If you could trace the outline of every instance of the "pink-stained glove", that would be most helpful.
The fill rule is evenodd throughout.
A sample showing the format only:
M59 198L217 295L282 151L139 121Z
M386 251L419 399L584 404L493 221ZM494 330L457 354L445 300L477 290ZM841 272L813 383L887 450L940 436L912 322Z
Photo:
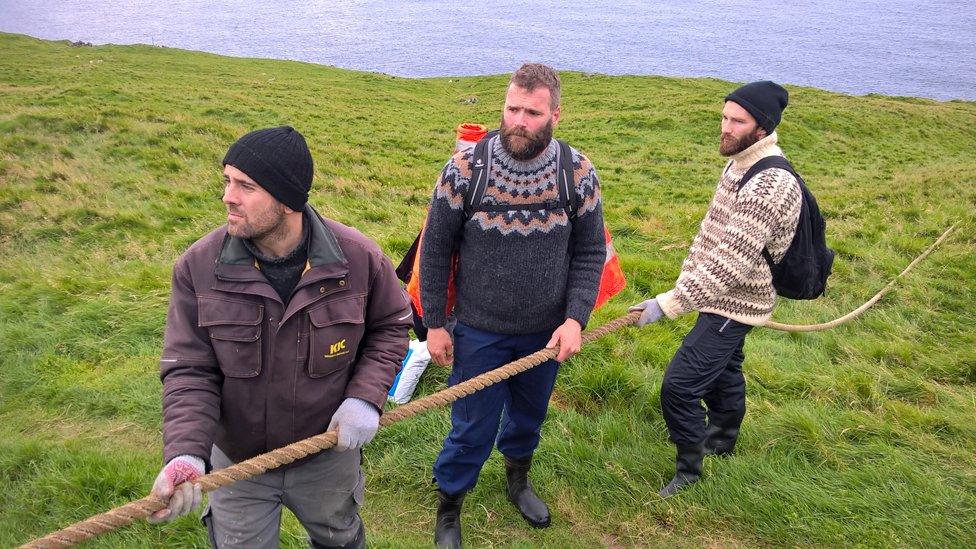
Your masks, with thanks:
M153 524L167 522L187 514L200 504L202 497L202 491L200 486L192 483L191 481L205 474L205 463L201 458L190 455L181 455L174 458L167 463L156 477L151 493L168 502L168 507L157 512L146 519Z

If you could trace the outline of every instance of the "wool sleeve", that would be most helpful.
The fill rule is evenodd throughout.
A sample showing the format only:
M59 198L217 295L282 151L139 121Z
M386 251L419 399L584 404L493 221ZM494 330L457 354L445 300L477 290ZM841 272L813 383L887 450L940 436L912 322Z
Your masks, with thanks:
M573 253L568 274L566 297L566 317L576 320L581 326L586 327L597 297L602 271L606 258L606 248L600 183L594 167L585 156L579 155L577 164L577 214L572 226L573 242Z
M470 177L470 170L467 164L471 153L458 153L448 162L436 182L420 245L420 283L424 325L429 328L441 328L447 323L447 313L446 309L451 262L465 218L463 203ZM465 167L465 175L462 174L461 166Z
M796 199L797 193L789 191L798 184L790 173L780 169L768 169L753 177L739 192L728 221L718 239L718 244L696 257L692 268L681 273L673 289L656 297L661 307L670 319L691 311L700 309L727 294L730 289L747 281L756 268L767 268L761 254L770 237L781 223L780 216L785 201Z

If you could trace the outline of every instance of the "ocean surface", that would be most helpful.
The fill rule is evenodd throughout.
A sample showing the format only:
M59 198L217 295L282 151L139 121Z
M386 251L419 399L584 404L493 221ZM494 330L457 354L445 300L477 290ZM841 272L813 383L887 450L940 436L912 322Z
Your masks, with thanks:
M976 3L972 0L907 1L903 0L691 1L557 1L335 0L264 1L144 0L0 0L0 31L25 34L41 38L116 44L144 43L237 56L289 59L408 77L449 76L508 73L525 61L541 61L559 69L601 73L712 77L740 82L763 79L854 94L874 93L932 98L976 100Z

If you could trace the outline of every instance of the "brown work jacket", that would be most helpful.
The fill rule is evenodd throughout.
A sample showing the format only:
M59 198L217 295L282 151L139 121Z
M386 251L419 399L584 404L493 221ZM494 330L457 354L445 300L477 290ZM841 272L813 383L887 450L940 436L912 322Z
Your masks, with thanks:
M375 243L350 227L323 218L307 205L305 219L310 225L308 265L286 306L263 275L241 239L228 235L224 226L195 242L175 263L162 358L164 463L181 454L195 455L208 462L212 443L237 462L325 431L334 412L347 396L366 400L382 411L388 391L407 351L411 312L389 260Z

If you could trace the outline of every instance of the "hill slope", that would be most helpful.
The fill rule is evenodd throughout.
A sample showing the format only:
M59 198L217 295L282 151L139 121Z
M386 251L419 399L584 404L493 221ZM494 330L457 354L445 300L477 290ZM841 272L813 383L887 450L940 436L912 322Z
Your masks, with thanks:
M695 316L641 330L626 329L591 346L563 367L533 473L536 487L552 503L554 520L549 530L531 530L505 500L501 459L494 454L464 508L465 539L475 546L511 547L674 546L976 546L976 330L973 208L976 204L976 104L871 96L858 98L794 86L780 132L782 146L817 194L838 258L828 297L809 303L781 303L774 319L808 323L834 318L864 302L956 219L965 221L958 233L864 318L832 332L794 336L758 329L745 346L749 407L736 457L706 460L706 480L666 502L655 494L673 473L673 453L659 409L661 373ZM499 118L506 76L411 80L291 62L239 59L146 46L77 47L0 33L0 299L0 547L20 543L145 494L159 466L160 387L156 371L173 261L191 242L223 222L219 161L231 141L253 128L290 123L307 135L317 167L311 202L320 212L370 234L396 262L407 249L421 222L433 182L453 146L453 128L462 120L493 124ZM672 283L723 166L717 152L718 112L731 83L707 79L620 77L564 73L564 116L557 133L590 156L601 174L608 221L630 282L628 289L593 317L595 327ZM365 451L368 491L364 513L372 547L424 547L430 545L435 499L429 483L431 465L449 425L446 410L383 431ZM92 547L206 546L204 530L190 518L161 528L140 524L98 539ZM304 547L304 534L292 517L285 519L284 547ZM418 392L428 394L443 386L447 372L432 366Z

